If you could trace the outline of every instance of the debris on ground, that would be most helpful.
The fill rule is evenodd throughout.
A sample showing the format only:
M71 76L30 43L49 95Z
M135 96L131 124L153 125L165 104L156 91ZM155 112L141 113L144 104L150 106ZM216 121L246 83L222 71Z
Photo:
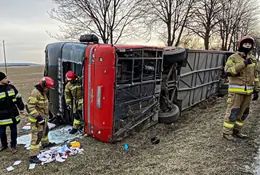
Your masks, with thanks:
M128 144L124 144L124 150L128 150L129 148Z
M154 144L158 144L160 141L159 137L155 136L151 138L151 143Z
M69 126L66 126L52 130L50 131L48 135L50 143L51 142L53 142L57 144L61 144L67 142L68 142L76 138L81 138L82 136L80 132L78 132L75 134L69 134L69 130L70 131L72 127L68 125ZM21 144L26 146L25 147L27 150L30 149L31 134L26 134L28 135L24 135L17 138L17 144Z
M63 162L69 157L67 156L72 156L78 154L82 154L82 153L84 149L78 147L73 147L67 148L69 147L65 144L61 146L59 146L53 147L48 150L44 150L37 156L42 162L42 164L46 164L54 161L59 162ZM75 145L77 146L79 144Z
M56 127L56 125L52 123L49 123L48 121L48 126L50 130Z
M71 146L75 148L79 148L80 147L80 143L76 141L72 142L71 141Z
M58 162L63 162L69 157L67 156L72 156L78 154L82 154L83 152L80 142L76 141L72 141L73 139L82 137L82 135L79 131L75 134L69 134L69 133L72 128L71 126L65 126L50 131L48 135L50 143L51 142L53 142L57 144L62 144L59 146L55 146L50 148L46 150L41 150L39 155L37 157L42 161L42 165L45 164L55 161ZM25 145L25 148L29 150L30 148L31 134L26 134L28 135L24 135L17 138L17 143ZM29 169L33 169L35 168L35 164L30 164ZM67 143L70 142L71 147L68 147L66 143ZM27 126L26 129L30 125L25 125ZM16 162L17 165L20 162ZM12 167L8 169L12 170Z
M8 172L12 171L16 168L12 167L15 166L19 165L22 161L20 160L16 161L13 163L13 166L9 166L7 169Z
M29 169L34 169L36 165L37 164L33 163L29 165Z
M17 161L15 161L13 165L14 166L18 165L23 161L19 160Z
M10 166L6 169L9 171L9 172L14 170L14 167Z

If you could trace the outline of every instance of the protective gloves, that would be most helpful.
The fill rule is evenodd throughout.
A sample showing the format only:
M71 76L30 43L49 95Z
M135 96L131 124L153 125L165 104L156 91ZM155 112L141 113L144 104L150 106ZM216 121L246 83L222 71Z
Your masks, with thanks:
M224 73L221 77L224 79L230 76L231 76L233 75L229 72L224 72Z
M44 125L45 121L43 117L42 116L38 116L37 118L36 116L37 122L36 123L40 125Z
M258 91L254 91L253 93L253 97L252 101L256 101L259 97L259 92Z
M246 66L249 64L252 64L253 63L253 59L252 58L248 58L243 61Z

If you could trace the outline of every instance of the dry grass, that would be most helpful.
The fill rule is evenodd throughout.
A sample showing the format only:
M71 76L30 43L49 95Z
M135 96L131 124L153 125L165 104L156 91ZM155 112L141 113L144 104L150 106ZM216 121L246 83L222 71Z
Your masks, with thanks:
M233 174L237 175L242 174L253 174L251 166L254 154L258 147L256 140L260 132L259 128L259 115L260 109L257 107L259 102L253 102L251 115L245 128L245 132L251 136L251 139L234 144L222 139L221 134L223 118L226 106L225 99L217 98L212 101L206 102L184 112L180 120L174 126L159 124L146 131L132 136L116 144L110 144L102 143L91 138L85 138L80 141L85 150L83 155L78 155L70 158L64 163L53 163L42 166L38 166L33 170L28 170L28 152L21 146L19 146L19 152L15 155L11 155L9 151L1 153L0 163L0 170L1 174L11 174L7 172L6 168L16 160L20 159L24 161L12 174L100 174L165 174L178 174L182 175L187 174L191 175L195 174L199 175L206 174L212 175L216 174ZM20 91L24 93L25 99L28 97L28 93L41 76L43 69L38 67L27 67L25 68L10 68L9 77ZM156 134L160 137L160 142L157 146L150 143L150 136ZM123 143L129 143L129 148L128 152L123 150Z

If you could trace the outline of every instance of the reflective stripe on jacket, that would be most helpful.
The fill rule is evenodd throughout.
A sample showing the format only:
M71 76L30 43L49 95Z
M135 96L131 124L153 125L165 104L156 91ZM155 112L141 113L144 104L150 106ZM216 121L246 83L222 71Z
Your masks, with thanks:
M4 119L0 120L0 125L8 125L13 124L13 119L11 118L7 119ZM18 124L21 119L21 117L20 116L16 116L15 119Z
M233 85L229 85L228 91L232 93L236 93L249 95L253 93L254 87L255 86L245 86Z
M49 102L46 93L45 93L41 91L41 87L38 85L36 85L35 88L31 92L27 102L27 111L29 115L30 115L28 119L32 122L36 122L37 120L35 119L39 116L41 116L45 118L48 118L49 112Z
M0 125L6 125L13 124L13 122L19 123L20 119L18 108L20 110L24 110L24 103L23 103L21 95L15 87L11 84L7 84L5 85L0 85Z
M225 66L225 72L229 72L233 75L229 77L228 78L230 86L229 88L229 92L232 92L242 94L252 94L253 90L260 90L259 81L258 70L257 72L258 67L257 65L258 63L256 59L255 59L253 55L247 55L247 58L251 58L254 60L252 64L245 65L243 61L246 60L242 57L245 56L243 53L237 52L236 53L231 55L228 59ZM232 85L237 85L237 87L232 87ZM250 88L253 87L253 89Z
M75 114L77 108L77 110L82 110L83 99L82 96L82 87L80 83L78 82L74 83L68 82L65 87L65 100L67 105L73 105L73 111Z

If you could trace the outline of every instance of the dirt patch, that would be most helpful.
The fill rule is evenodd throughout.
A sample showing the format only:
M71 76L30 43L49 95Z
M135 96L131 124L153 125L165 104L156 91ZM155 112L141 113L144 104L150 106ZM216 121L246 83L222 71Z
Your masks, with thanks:
M226 98L212 98L206 102L198 105L184 112L178 122L173 125L167 125L159 124L143 132L134 134L121 142L116 144L111 144L103 143L88 137L80 141L85 150L83 155L79 155L69 158L65 163L53 163L42 166L38 166L33 170L28 170L28 152L21 146L18 147L19 151L16 155L11 155L9 151L0 153L1 157L0 172L4 174L12 174L7 172L6 168L16 160L22 159L22 164L15 170L11 173L20 174L108 174L182 174L199 174L197 175L208 174L212 175L217 174L237 174L253 174L251 163L258 148L258 144L255 140L259 137L260 131L258 128L260 126L259 115L260 111L259 107L259 101L253 102L250 117L245 125L244 132L250 135L250 139L236 143L232 143L223 139L222 134L223 117L226 109ZM34 74L35 78L31 78L33 81L27 84L26 88L20 88L21 92L32 88L32 84L43 74ZM150 136L157 135L160 139L160 143L156 145L150 144ZM123 151L123 144L127 143L130 146L128 151ZM14 78L20 76L12 76ZM15 80L10 79L15 83Z

